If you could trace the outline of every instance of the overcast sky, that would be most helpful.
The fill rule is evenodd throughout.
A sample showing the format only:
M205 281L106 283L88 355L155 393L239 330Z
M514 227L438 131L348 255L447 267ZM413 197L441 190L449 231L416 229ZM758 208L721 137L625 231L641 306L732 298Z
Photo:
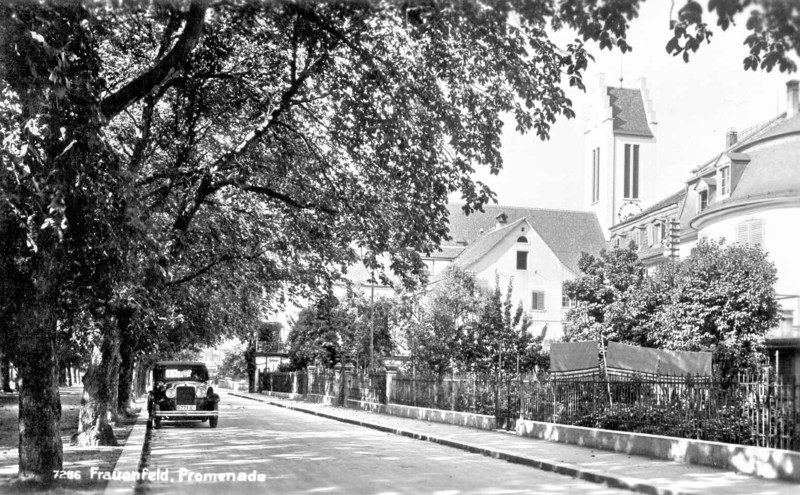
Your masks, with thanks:
M737 25L724 32L717 28L710 44L702 46L688 64L666 53L665 46L669 38L670 1L656 1L643 4L639 18L632 22L628 41L635 48L624 56L617 52L599 51L595 45L589 46L596 61L589 66L585 79L588 92L572 91L567 94L572 99L577 116L571 120L561 120L554 125L549 141L542 142L533 133L521 137L510 122L503 140L504 169L498 177L481 172L477 178L489 183L498 195L498 202L504 205L583 210L583 138L588 100L599 74L604 72L607 85L618 86L622 66L623 86L636 88L640 77L645 77L657 119L659 198L680 189L692 169L722 150L727 130L732 127L740 130L773 117L785 110L785 82L800 77L796 74L745 72L741 63L748 51L744 44L746 14L736 19ZM559 32L555 38L566 42L574 38L575 33ZM708 17L706 21L715 26L715 20Z

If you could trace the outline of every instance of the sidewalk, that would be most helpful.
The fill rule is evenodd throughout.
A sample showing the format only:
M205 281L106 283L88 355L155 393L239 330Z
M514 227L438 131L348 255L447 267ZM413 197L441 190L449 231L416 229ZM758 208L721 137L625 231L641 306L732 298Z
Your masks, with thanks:
M234 395L361 426L432 442L590 481L652 494L701 493L748 494L794 494L798 492L798 485L790 482L763 479L707 467L587 448L578 446L520 437L510 432L480 430L445 424L428 422L356 410L282 399L254 393L229 392Z

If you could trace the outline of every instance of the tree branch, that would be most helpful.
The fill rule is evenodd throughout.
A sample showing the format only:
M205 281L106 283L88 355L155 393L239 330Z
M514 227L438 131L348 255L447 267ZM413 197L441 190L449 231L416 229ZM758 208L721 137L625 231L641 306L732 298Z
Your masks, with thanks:
M285 194L264 186L248 185L237 185L236 187L244 191L260 194L272 198L277 199L293 207L301 209L316 209L323 212L331 214L337 214L336 210L313 203L301 203Z
M101 113L107 122L126 107L146 96L155 88L166 81L177 71L180 64L192 51L197 44L201 36L207 7L206 1L201 0L192 3L186 17L186 21L183 32L171 51L146 72L137 77L119 90L105 98L101 104Z

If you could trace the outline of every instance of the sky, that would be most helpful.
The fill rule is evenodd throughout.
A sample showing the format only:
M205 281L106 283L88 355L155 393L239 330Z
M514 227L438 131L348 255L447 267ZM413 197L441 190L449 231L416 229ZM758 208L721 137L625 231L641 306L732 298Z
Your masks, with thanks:
M534 133L523 136L516 132L510 118L505 126L507 130L502 139L503 169L497 177L479 170L474 178L488 183L497 194L498 203L503 205L563 209L584 210L584 170L583 135L586 128L585 119L591 93L597 85L597 74L604 74L606 86L618 86L621 72L624 87L639 88L639 78L645 77L658 122L656 133L658 160L658 199L679 190L696 167L724 149L726 131L732 127L741 130L774 117L785 110L785 83L791 79L800 79L798 74L744 71L742 61L749 51L744 44L746 13L736 19L736 25L724 32L716 26L716 21L706 13L706 20L715 30L710 44L704 44L688 63L667 53L665 47L669 37L670 1L644 2L637 18L632 21L628 39L634 50L623 55L618 51L599 50L596 44L587 45L595 59L585 74L586 93L571 88L566 94L573 102L576 118L559 120L552 128L550 140L542 142ZM576 37L575 32L559 31L554 38L563 45Z

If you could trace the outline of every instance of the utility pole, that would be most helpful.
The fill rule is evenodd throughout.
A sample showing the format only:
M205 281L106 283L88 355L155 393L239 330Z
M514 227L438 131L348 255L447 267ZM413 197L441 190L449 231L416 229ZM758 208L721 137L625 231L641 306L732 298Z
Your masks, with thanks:
M375 287L374 272L371 281L371 296L370 319L370 371L374 371L374 285Z
M670 218L667 223L667 230L665 239L663 240L665 249L664 250L664 256L671 260L676 260L678 257L678 253L680 241L680 221L676 218Z

